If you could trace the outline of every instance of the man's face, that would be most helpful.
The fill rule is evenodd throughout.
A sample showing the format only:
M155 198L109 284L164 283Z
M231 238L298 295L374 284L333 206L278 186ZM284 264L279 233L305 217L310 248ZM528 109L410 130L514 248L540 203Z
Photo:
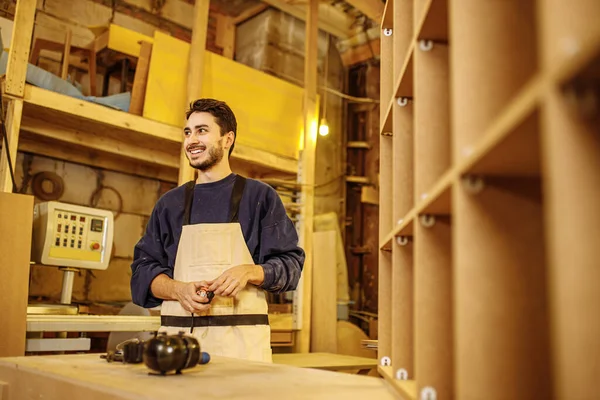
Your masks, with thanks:
M204 112L194 112L190 116L184 129L184 144L186 151L186 155L192 167L203 171L207 171L222 161L225 150L224 142L229 139L229 135L221 136L221 131L219 125L215 122L215 118L210 113Z

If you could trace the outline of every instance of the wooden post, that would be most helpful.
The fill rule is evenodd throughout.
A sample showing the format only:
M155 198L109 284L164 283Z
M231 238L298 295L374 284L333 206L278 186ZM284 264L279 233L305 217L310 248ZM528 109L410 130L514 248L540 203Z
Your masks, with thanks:
M26 74L29 57L37 0L17 0L14 22L6 73L6 84L5 93L17 97L23 97L24 91Z
M0 190L3 192L13 192L13 186L11 176L11 170L8 161L8 154L10 154L10 159L12 163L13 172L14 170L16 161L19 136L23 106L23 100L19 99L12 100L9 100L6 121L6 132L8 139L9 146L5 150L4 141L1 153L0 164Z
M136 115L143 115L144 101L148 79L148 75L152 50L152 43L141 41L140 55L138 60L134 77L134 80L130 103L129 112Z
M36 0L18 0L17 3L6 73L6 81L4 93L22 99L24 93L26 75L31 43L36 6ZM14 167L16 158L23 105L23 100L9 100L6 121L6 132L9 144L5 150L4 141L0 159L0 190L4 192L11 192L13 188L11 177L11 170L8 163L9 155Z
M202 81L204 73L204 58L207 34L209 9L209 0L196 0L194 7L194 19L188 69L188 79L187 104L191 103L192 101L201 97L202 91ZM190 166L185 153L185 150L182 144L180 155L180 163L178 183L180 185L186 182L194 179L195 170Z
M296 352L309 352L310 346L311 318L312 270L313 248L312 250L313 236L314 199L315 163L315 155L318 123L317 84L318 16L318 0L311 0L308 4L305 35L304 91L304 143L301 158L301 167L299 179L302 185L301 200L301 220L299 236L299 241L306 254L302 279L302 326L296 342Z
M217 20L216 45L223 49L223 56L230 59L234 59L235 47L235 39L236 27L233 18L229 16L223 15L218 15Z
M72 37L72 33L71 29L67 29L65 40L61 73L61 79L66 80L68 76L69 63L70 57L71 45Z

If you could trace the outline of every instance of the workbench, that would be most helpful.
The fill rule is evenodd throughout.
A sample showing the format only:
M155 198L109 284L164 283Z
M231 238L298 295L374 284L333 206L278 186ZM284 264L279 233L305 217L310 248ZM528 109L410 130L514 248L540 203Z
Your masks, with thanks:
M284 353L280 354L273 354L273 363L304 368L309 368L333 371L358 371L357 373L361 375L365 375L378 366L377 359L329 353Z
M380 400L400 399L389 383L379 378L282 365L244 361L214 356L209 363L183 371L181 375L151 375L144 364L134 364L110 363L100 358L98 354L82 354L78 355L67 355L0 358L0 394L2 399L41 398L48 400L69 398L74 399L168 399L178 398L227 399L277 398L294 399L325 399L342 398L346 400L372 398Z

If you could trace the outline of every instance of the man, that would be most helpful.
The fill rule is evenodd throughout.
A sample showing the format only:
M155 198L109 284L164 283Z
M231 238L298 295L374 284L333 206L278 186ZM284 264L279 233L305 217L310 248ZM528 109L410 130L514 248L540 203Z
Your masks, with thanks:
M211 354L260 361L271 362L270 331L265 291L279 293L296 289L302 271L305 253L298 245L297 232L276 192L266 184L233 174L228 161L235 144L237 125L235 116L226 103L212 99L200 99L193 102L186 114L187 121L184 131L184 147L191 166L198 170L197 179L169 191L159 199L152 213L144 235L135 246L131 282L132 299L134 303L147 308L161 305L161 330L171 334L183 331L198 337L203 350Z

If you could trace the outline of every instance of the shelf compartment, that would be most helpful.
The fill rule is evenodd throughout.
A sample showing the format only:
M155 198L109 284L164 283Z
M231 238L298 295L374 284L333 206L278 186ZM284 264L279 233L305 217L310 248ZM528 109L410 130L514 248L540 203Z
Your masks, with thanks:
M533 1L512 0L475 2L463 0L450 2L450 35L452 42L450 53L451 87L456 89L452 90L451 103L451 115L453 138L453 158L455 163L463 159L463 149L476 146L481 139L482 134L503 108L537 72L536 33L536 22Z
M379 238L384 237L392 228L393 224L392 220L393 206L393 193L392 189L393 169L393 136L382 135L380 138L380 162L379 177L380 181L379 196Z
M415 197L420 199L451 166L451 150L449 112L449 76L448 45L429 42L420 42L415 49L415 78L414 82L415 98L415 137L414 141L415 149Z
M390 2L394 2L394 15L393 26L394 24L393 35L394 40L393 55L394 63L393 72L394 82L398 82L399 78L403 73L404 62L413 38L413 26L412 22L413 14L413 0L390 0Z
M454 269L453 278L455 338L455 398L509 399L552 398L551 392L547 297L543 210L540 180L535 178L512 178L490 177L485 179L484 185L474 186L463 182L454 190L452 235L453 245L452 253Z
M543 81L541 76L535 75L514 98L512 102L499 114L485 131L480 141L475 145L466 147L461 149L462 160L457 165L457 174L462 175L469 173L475 174L515 176L540 176L540 170L539 133L540 133L539 112L540 98L543 88Z
M394 86L395 90L394 98L402 97L413 98L413 77L414 73L413 66L414 41L411 41L407 50L406 56Z
M393 223L397 224L399 220L413 208L414 204L413 188L414 184L414 177L413 148L414 134L413 119L414 115L413 108L413 101L396 102L393 106L393 210Z
M598 211L600 195L600 130L597 121L586 121L570 109L567 100L559 88L552 88L545 100L542 111L542 168L544 179L544 194L547 204L546 211L549 270L549 290L551 294L552 314L551 334L553 339L552 350L554 368L552 372L556 398L597 398L598 362L600 351L600 322L597 307L600 302L600 270L598 266L600 251L598 239L600 235L600 215Z
M545 69L554 71L553 75L557 75L566 79L574 74L577 69L588 60L598 54L600 43L600 25L597 20L600 13L600 3L596 0L576 0L572 1L550 0L538 0L538 18L541 27L540 32L542 60Z
M392 305L392 252L380 250L379 255L378 280L378 303L382 305L384 304L388 305ZM391 357L392 349L392 311L391 307L378 307L378 350L377 348L378 359L380 360L384 357Z
M381 27L382 29L389 28L393 28L394 8L394 1L386 1L385 3L383 15L382 14Z
M414 272L415 282L414 292L415 296L415 376L419 393L425 387L433 387L438 398L453 398L453 367L452 266L451 220L449 216L420 216L415 225L414 246L415 252L414 256L415 266Z
M418 5L415 9L415 35L416 39L422 39L431 40L444 43L448 42L448 0L415 0Z
M379 374L396 389L403 399L412 400L418 399L417 393L416 382L413 380L399 380L395 378L394 370L392 366L383 366L379 365L377 369Z
M403 237L395 241L392 246L392 296L391 307L392 313L391 324L392 340L391 357L391 364L395 371L402 369L406 371L407 377L412 379L414 376L414 330L413 323L414 303L413 290L414 286L413 271L413 240L409 237Z
M392 243L397 237L402 236L413 236L413 219L416 210L413 207L402 219L398 220L396 225L383 239L380 243L380 249L388 251L391 251L393 243Z

